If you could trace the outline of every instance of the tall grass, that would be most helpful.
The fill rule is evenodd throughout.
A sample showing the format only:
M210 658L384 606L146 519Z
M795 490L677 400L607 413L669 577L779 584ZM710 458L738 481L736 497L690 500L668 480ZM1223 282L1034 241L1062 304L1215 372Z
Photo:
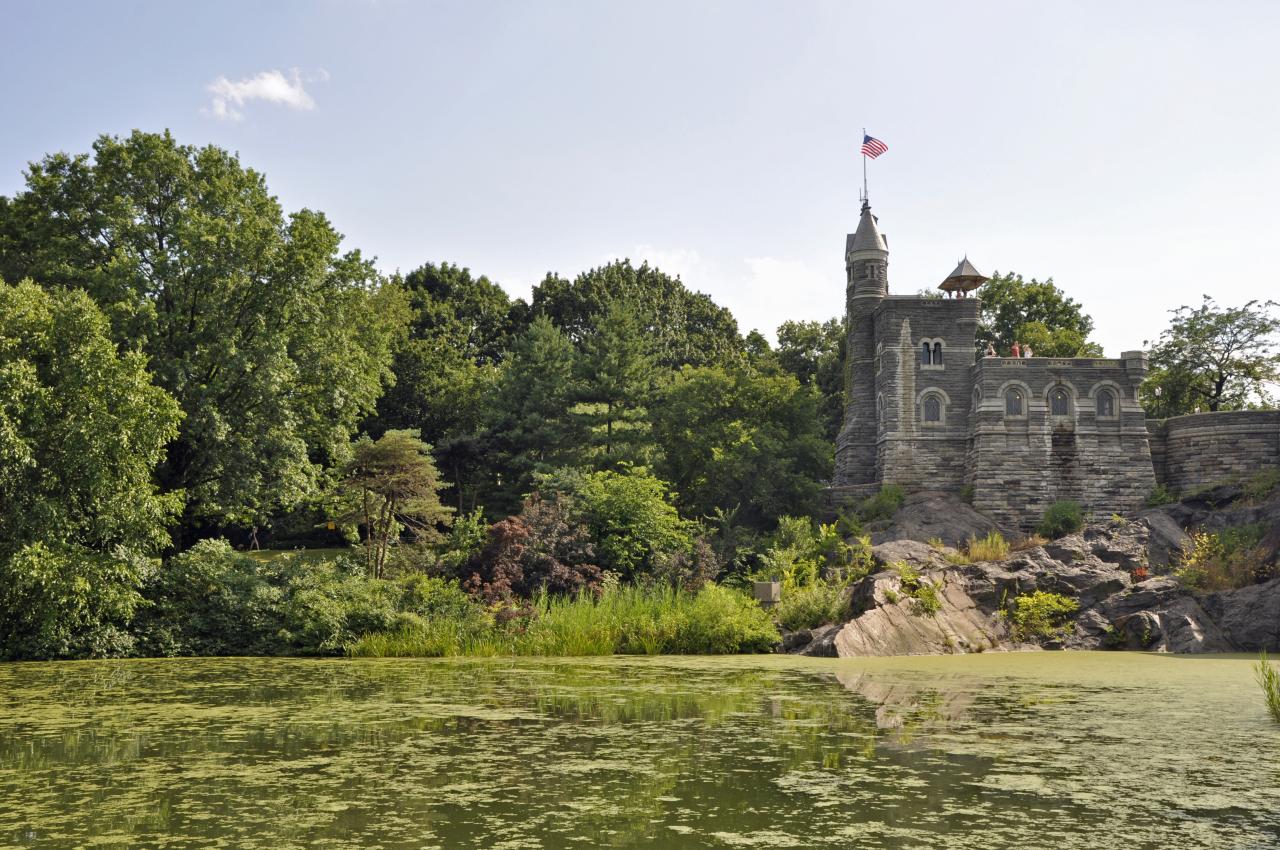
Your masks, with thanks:
M1255 673L1257 680L1263 691L1268 710L1274 720L1280 724L1280 670L1268 661L1267 652L1263 650L1255 667Z
M664 586L626 586L609 589L598 599L586 594L569 597L541 596L533 601L533 616L500 623L490 618L432 619L406 630L368 634L347 647L348 655L359 657L520 656L595 656L617 654L721 654L770 651L780 638L768 614L742 592L709 584L695 593Z

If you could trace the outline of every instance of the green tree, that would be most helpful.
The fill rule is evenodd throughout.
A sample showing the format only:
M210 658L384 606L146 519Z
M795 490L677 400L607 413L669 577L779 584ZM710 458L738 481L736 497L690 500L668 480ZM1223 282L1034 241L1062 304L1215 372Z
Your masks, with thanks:
M493 393L486 441L494 468L493 490L485 502L488 509L513 513L518 511L525 495L533 490L534 475L581 461L586 437L579 420L569 412L578 394L575 348L567 337L544 316L538 316L515 342L511 357L504 364Z
M416 539L433 542L441 538L438 527L449 522L452 510L442 505L438 492L447 485L442 484L428 445L420 440L418 432L411 430L389 430L375 441L365 436L354 442L351 459L342 470L341 486L350 508L346 518L348 522L353 520L365 529L366 569L373 578L382 578L390 549L407 529Z
M1087 339L1093 328L1093 322L1080 305L1055 286L1052 279L1024 281L1021 275L1011 273L1002 275L997 271L980 289L981 309L977 339L978 350L983 351L989 342L1003 355L1007 355L1014 341L1030 342L1036 355L1059 357L1093 357L1102 355L1101 347Z
M705 294L691 291L680 281L645 263L637 269L626 259L581 273L572 282L551 273L534 289L531 306L534 314L548 316L576 344L581 344L595 331L597 320L607 315L609 305L615 301L627 301L637 312L637 320L656 364L671 369L687 364L727 363L739 357L744 347L736 321L728 309L718 306Z
M655 379L653 358L648 354L648 343L635 309L625 301L614 301L607 305L605 314L597 319L594 329L583 342L577 362L580 379L574 415L585 425L598 452L597 461L601 466L645 460L649 452L646 408Z
M28 281L14 286L0 283L0 656L45 658L117 653L127 649L123 630L139 600L138 589L148 566L146 559L168 543L166 527L180 509L180 494L159 494L152 476L182 418L174 399L151 382L144 354L116 350L107 319L82 292L43 289Z
M664 450L657 472L676 486L685 515L709 516L736 508L739 522L757 528L769 528L780 515L810 513L817 509L821 486L819 482L829 474L834 446L823 436L817 389L804 386L792 375L763 375L747 368L687 367L660 394L651 413L655 438Z
M575 470L561 470L540 480L539 491L569 497L575 513L589 529L597 564L628 579L651 575L668 557L692 552L697 525L681 518L673 503L675 497L668 484L641 467L625 465L619 470L602 470L585 473Z
M1140 397L1148 415L1161 418L1189 413L1202 408L1212 411L1271 405L1280 374L1280 318L1271 311L1278 306L1277 302L1252 300L1240 307L1220 307L1206 294L1199 307L1183 306L1171 311L1172 320L1150 353L1151 370Z
M777 357L782 368L797 378L802 385L815 387L821 394L820 408L824 435L833 442L842 422L844 399L843 376L846 336L844 322L836 317L822 323L814 321L786 321L778 329L778 344Z
M409 318L403 296L395 286L383 286L372 265L355 252L339 253L340 236L321 213L303 209L286 217L261 176L222 148L179 146L171 136L136 132L126 138L100 136L91 155L53 154L29 166L25 190L0 206L0 273L87 292L109 317L117 345L147 354L158 383L176 397L187 416L159 474L165 492L186 492L188 520L251 525L315 492L325 465L342 461L358 421L370 413L387 382L393 344Z

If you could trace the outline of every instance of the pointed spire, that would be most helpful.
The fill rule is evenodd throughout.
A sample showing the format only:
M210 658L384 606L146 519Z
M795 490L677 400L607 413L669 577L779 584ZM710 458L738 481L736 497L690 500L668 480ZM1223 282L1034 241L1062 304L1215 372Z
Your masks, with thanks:
M978 271L968 259L966 254L953 271L938 287L944 290L966 292L978 288L989 279Z
M852 235L847 249L849 253L865 250L875 250L887 252L887 244L878 229L875 216L871 214L869 201L864 199L859 223L856 232Z

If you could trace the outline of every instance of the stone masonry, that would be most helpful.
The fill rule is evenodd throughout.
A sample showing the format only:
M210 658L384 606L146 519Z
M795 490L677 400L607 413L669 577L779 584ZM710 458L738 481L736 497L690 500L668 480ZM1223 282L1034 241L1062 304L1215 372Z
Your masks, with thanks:
M1119 359L976 357L979 299L889 295L887 283L888 246L866 201L856 231L846 239L846 357L844 422L838 438L831 495L837 503L868 494L886 483L912 489L971 493L973 507L1010 529L1031 529L1049 505L1061 500L1079 501L1094 517L1139 509L1159 482L1176 492L1267 467L1280 467L1280 411L1201 414L1147 423L1137 393L1148 368L1144 351L1126 351Z

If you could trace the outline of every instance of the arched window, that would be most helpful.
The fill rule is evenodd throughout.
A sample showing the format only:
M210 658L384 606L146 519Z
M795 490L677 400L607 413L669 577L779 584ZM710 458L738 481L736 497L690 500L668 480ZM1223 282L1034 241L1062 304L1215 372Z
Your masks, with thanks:
M1052 416L1066 416L1070 415L1070 398L1066 389L1059 387L1051 391L1050 396L1050 412Z
M931 365L931 345L927 342L922 343L921 364L923 365Z
M1006 394L1005 398L1006 416L1024 416L1024 409L1023 396L1020 390L1014 389L1009 389Z
M936 396L930 395L924 399L924 421L927 423L941 423L941 406L940 399Z
M1098 417L1107 418L1111 418L1115 417L1115 397L1111 390L1103 389L1098 392L1096 399L1096 412Z
M941 342L935 342L933 345L933 365L943 365L943 348Z

